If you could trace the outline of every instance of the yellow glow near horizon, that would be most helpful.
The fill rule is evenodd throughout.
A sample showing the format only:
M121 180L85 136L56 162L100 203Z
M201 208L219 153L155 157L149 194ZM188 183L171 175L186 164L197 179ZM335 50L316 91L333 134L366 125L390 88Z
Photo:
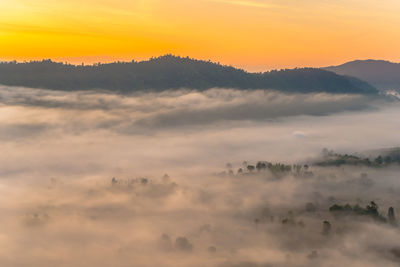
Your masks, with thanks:
M47 58L75 63L120 60L143 59L168 53L216 61L253 70L300 66L321 66L335 64L358 58L373 58L400 61L400 1L396 0L250 0L89 0L82 1L73 0L1 0L0 5L2 12L0 19L0 60L26 60Z

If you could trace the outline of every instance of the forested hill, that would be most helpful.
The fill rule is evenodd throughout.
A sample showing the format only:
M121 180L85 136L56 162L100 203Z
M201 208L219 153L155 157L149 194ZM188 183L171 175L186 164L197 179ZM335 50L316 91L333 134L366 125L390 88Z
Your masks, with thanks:
M160 91L169 89L188 88L202 90L215 87L246 89L273 89L288 92L318 92L341 93L361 93L372 94L377 93L376 89L367 83L355 78L339 75L325 70L308 68L273 71L262 73L250 73L229 66L225 66L211 62L167 55L146 61L136 62L118 62L114 63L79 66L53 62L48 60L23 63L11 62L4 62L0 64L0 84L6 85L63 90L106 89L126 93L144 90L151 90Z
M363 80L369 83L379 89L386 90L392 89L396 90L400 89L400 63L393 63L388 61L380 60L356 60L337 66L333 66L325 68L325 70L332 71L340 75L349 75Z

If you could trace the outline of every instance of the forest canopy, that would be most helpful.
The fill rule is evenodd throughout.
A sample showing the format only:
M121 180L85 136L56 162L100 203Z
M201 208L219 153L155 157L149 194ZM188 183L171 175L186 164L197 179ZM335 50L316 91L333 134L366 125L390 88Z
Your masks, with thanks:
M250 73L243 70L213 62L197 60L186 57L179 57L171 55L166 55L146 61L117 62L105 64L83 65L74 65L54 62L50 60L34 61L21 63L15 62L4 62L0 64L0 84L12 86L20 86L72 91L91 89L105 89L125 93L146 90L162 91L164 90L186 88L204 90L217 87L224 88L249 89L273 89L286 92L295 92L308 93L313 92L374 94L378 92L374 87L365 82L353 77L339 75L326 70L310 68L276 70L262 73Z

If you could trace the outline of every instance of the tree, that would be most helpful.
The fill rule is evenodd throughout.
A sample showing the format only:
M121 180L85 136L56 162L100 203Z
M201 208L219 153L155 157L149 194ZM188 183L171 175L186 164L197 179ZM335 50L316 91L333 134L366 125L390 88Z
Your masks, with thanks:
M178 237L175 242L175 247L180 250L183 251L188 251L186 252L192 251L193 247L193 246L186 237Z
M374 160L376 164L381 165L383 162L382 156L379 155L375 160Z
M379 216L378 209L378 205L373 201L371 201L369 205L367 205L366 209L367 213L373 216L373 217L377 217Z
M330 233L331 229L331 225L329 221L324 221L323 223L323 227L322 234L327 235Z
M255 168L253 165L248 165L247 168L249 172L253 172Z
M388 222L393 225L396 225L396 221L395 217L394 208L392 207L391 206L388 210Z
M391 156L387 155L389 156L385 156L384 158L384 162L385 164L389 164L392 163L392 159Z
M257 163L256 166L257 171L265 170L267 168L267 164L265 162L261 162L261 161Z

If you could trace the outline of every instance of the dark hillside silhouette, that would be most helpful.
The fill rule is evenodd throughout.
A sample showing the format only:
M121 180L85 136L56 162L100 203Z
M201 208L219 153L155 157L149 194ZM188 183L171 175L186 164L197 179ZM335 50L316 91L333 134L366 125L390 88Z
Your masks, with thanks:
M21 86L62 90L106 89L123 93L127 93L144 90L150 90L159 91L171 89L188 88L202 90L217 87L244 89L272 89L289 92L369 93L377 93L376 89L367 83L357 79L338 75L334 73L320 69L309 68L284 70L261 73L249 73L233 67L221 65L213 62L167 55L146 61L136 62L119 62L107 64L83 65L73 65L53 62L48 60L23 63L9 62L0 64L0 84L15 86Z
M385 90L390 89L400 89L400 63L393 63L388 61L378 60L356 60L337 66L333 66L325 68L325 70L332 71L340 75L349 75L363 80L369 83L379 89Z

